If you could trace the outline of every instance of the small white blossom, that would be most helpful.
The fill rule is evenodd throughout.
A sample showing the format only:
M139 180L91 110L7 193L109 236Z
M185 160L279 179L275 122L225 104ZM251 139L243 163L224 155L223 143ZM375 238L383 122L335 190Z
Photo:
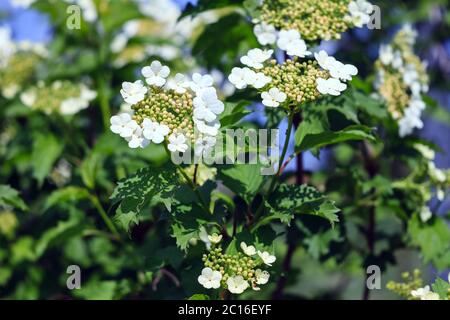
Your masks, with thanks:
M358 74L358 70L354 65L348 64L343 64L342 62L338 61L334 61L329 68L330 74L333 78L342 80L347 81L351 81L352 77Z
M131 115L127 113L122 113L122 114L114 116L112 116L110 120L110 125L111 123L110 129L113 133L121 135L123 130L125 130L126 126L132 119Z
M122 51L126 46L128 42L129 39L127 35L123 33L119 33L119 34L115 36L110 45L110 48L113 53L118 53Z
M214 88L207 88L202 90L198 96L194 98L193 102L194 108L193 114L196 119L200 120L204 120L208 122L214 121L220 113L224 112L224 106L223 102L218 99L216 91Z
M219 244L222 239L222 235L217 235L219 234L215 233L211 235L208 235L208 237L209 241L213 244Z
M210 250L211 246L211 243L208 237L208 234L205 228L202 226L201 228L200 226L199 236L200 240L205 243L207 250Z
M209 289L216 289L220 287L220 282L222 278L222 274L218 271L214 271L210 268L208 267L203 269L201 274L198 278L198 281L204 288Z
M319 64L324 70L329 70L336 61L337 60L333 57L328 55L326 51L324 50L319 51L321 52L315 53L314 52L314 56L316 60Z
M421 298L421 297L430 292L430 288L428 285L422 288L418 288L417 290L412 290L411 293L412 296L417 298Z
M205 157L209 155L209 153L215 145L216 143L216 138L211 136L201 136L196 139L195 144L195 156L199 156L203 155Z
M270 275L267 271L262 271L261 269L257 269L255 272L256 282L258 284L263 285L267 283L269 281Z
M280 49L285 51L288 49L288 45L293 42L301 39L300 33L296 30L281 30L279 33L279 37L277 41L277 45Z
M130 104L133 105L143 100L148 90L143 84L142 80L138 80L133 83L131 82L123 82L122 84L122 88L120 92L125 102Z
M199 132L206 135L211 136L216 136L218 135L218 131L220 128L220 122L216 119L215 121L211 122L205 122L205 121L194 118L194 122L198 131Z
M184 153L188 148L188 146L186 142L186 137L182 134L178 134L174 133L169 136L169 143L167 147L168 147L169 151L174 152L180 152Z
M429 292L425 294L426 295L421 296L421 300L440 300L440 298L439 294L438 294L434 292Z
M346 90L347 86L346 84L339 81L338 79L330 78L326 80L322 78L318 78L316 81L317 85L317 90L322 94L327 94L335 96L339 96L342 92Z
M247 55L244 55L240 60L243 64L249 67L256 69L261 69L264 67L263 62L267 61L272 56L273 52L273 50L262 50L258 48L256 48L248 51Z
M277 38L277 32L274 26L263 22L254 26L254 33L256 36L259 43L264 46L266 45L270 45L275 43Z
M202 75L198 73L194 73L192 77L192 81L190 85L192 90L198 94L201 90L212 87L214 82L214 80L212 76L208 74L206 75Z
M154 122L147 118L145 118L142 123L143 132L143 136L148 140L158 144L162 143L167 135L169 134L170 130L170 129L167 125L161 124Z
M177 93L182 94L184 94L191 85L191 84L188 80L187 82L185 75L178 73L173 79L169 79L167 86L169 89L173 90Z
M421 221L425 223L426 222L432 217L432 213L429 207L427 206L423 206L420 212L420 215Z
M241 242L240 246L244 253L249 256L252 256L256 254L256 248L253 246L252 245L248 246L247 245L245 242Z
M141 72L142 74L146 79L147 84L156 86L161 87L166 83L166 78L170 75L170 71L169 67L165 66L164 66L157 60L156 60L152 62L150 66L147 66L143 68Z
M149 141L144 138L142 134L142 129L136 121L132 120L131 121L127 123L124 130L122 131L121 136L126 139L127 142L128 140L128 146L133 149L138 148L143 148L148 145Z
M311 52L307 50L307 46L305 41L301 39L297 39L287 44L286 49L287 54L290 56L296 56L302 58L311 55Z
M365 0L357 0L355 1L351 1L348 6L348 9L350 14L350 18L353 23L356 27L361 27L366 24L369 23L370 19L370 14L373 12L374 8L372 4Z
M270 255L269 252L266 251L262 252L258 250L258 252L257 252L260 258L263 260L264 264L269 265L267 266L272 266L272 262L273 264L276 260L276 257L274 255Z
M287 99L287 95L283 92L282 92L277 88L272 88L267 92L262 92L261 96L263 100L262 101L263 104L268 107L277 107Z
M441 183L445 182L446 180L446 176L444 171L440 169L438 169L433 161L429 161L428 163L428 167L429 175L434 179Z
M236 276L228 278L227 283L228 290L232 293L236 294L240 294L244 292L249 286L248 282L245 280L244 279L242 276L238 275L239 276Z
M252 85L254 88L259 89L260 89L264 87L272 81L271 77L266 76L264 73L260 72L256 73L255 72L253 79L249 81L253 81L249 84Z
M419 79L420 77L415 65L411 64L409 64L405 66L402 76L403 80L403 81L408 87L412 87L413 85L414 84L419 82ZM420 89L420 83L419 85L419 91Z
M379 58L382 64L386 66L389 66L394 60L394 51L392 46L390 45L381 45L379 51Z
M229 75L228 80L238 89L244 89L255 81L256 73L252 70L246 67L244 68L233 67L231 74Z
M400 137L404 137L411 134L414 130L416 128L420 129L423 128L423 123L420 117L421 117L421 110L416 107L417 106L413 104L409 106L409 107L405 109L403 118L400 119L398 123L399 125L399 135Z

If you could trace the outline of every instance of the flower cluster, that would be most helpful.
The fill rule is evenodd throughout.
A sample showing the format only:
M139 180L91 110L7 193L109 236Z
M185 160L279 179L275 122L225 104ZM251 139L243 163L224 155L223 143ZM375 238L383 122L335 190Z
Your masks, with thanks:
M379 58L375 64L377 71L377 79L375 86L381 98L386 102L388 110L394 119L398 120L399 128L399 135L403 137L412 133L415 128L422 128L423 124L421 117L422 112L425 108L425 104L422 99L421 94L428 92L428 77L426 71L426 67L414 53L413 48L417 34L409 25L405 25L397 34L394 38L391 44L380 46Z
M25 41L19 42L14 42L11 37L11 32L9 28L5 27L0 27L0 87L1 93L5 98L10 99L14 97L23 87L28 80L33 76L36 66L41 59L47 56L47 51L43 45L38 43L33 43Z
M276 35L276 29L287 30L296 30L308 41L339 39L342 33L353 27L362 27L369 23L371 14L374 10L373 6L365 0L358 0L354 1L346 0L263 0L261 6L259 19L261 23L255 26L255 33L261 45L274 44Z
M242 241L241 248L243 252L239 252L235 254L227 254L222 252L222 248L218 246L221 240L222 236L214 234L209 236L209 240L212 245L208 254L203 255L204 268L201 274L198 278L198 282L204 287L208 289L217 289L221 287L227 289L232 293L236 294L240 294L250 287L256 291L260 290L259 285L265 285L269 280L270 274L258 267L263 265L270 266L276 261L276 257L270 254L266 251L262 252L258 250L252 245L248 245Z
M62 81L58 80L46 86L43 82L39 82L36 86L29 88L20 95L20 98L23 104L35 110L41 111L47 114L56 113L64 115L71 115L75 114L89 106L90 102L96 98L97 94L96 92L89 89L86 85L65 80Z
M387 284L387 288L392 291L409 300L442 300L438 293L431 291L429 284L423 287L423 282L420 271L416 269L411 275L409 272L405 272L401 275L405 283L397 283L392 281ZM447 300L450 299L450 288L447 296ZM448 275L448 281L450 286L450 272Z
M240 60L246 67L242 68L234 67L228 79L237 89L243 89L250 86L260 91L263 104L268 107L288 106L292 105L296 106L300 104L316 100L323 95L339 96L347 87L345 82L350 80L359 72L355 66L343 63L330 56L323 50L314 54L315 60L308 60L301 62L300 58L313 55L308 49L305 42L296 30L284 30L279 33L277 41L277 46L293 58L287 59L281 64L271 58L273 50L252 49Z
M215 146L215 136L217 136L220 125L218 117L224 110L224 105L218 98L217 93L213 86L213 78L209 75L202 75L196 72L190 80L184 74L176 74L174 78L169 78L170 68L162 65L159 61L153 61L150 66L144 67L141 71L147 85L145 85L141 79L134 82L123 82L121 94L126 103L130 104L134 114L123 113L111 118L111 130L127 140L130 148L143 148L152 142L158 144L167 141L168 151L185 153L189 144L204 145L204 140L208 141L210 147Z

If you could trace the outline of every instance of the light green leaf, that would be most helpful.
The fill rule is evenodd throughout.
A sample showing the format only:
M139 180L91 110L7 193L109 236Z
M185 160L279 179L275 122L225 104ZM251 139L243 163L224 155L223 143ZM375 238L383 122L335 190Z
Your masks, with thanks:
M0 185L0 206L9 206L20 209L20 210L24 211L28 209L27 205L25 203L19 196L19 192L16 190L7 185Z
M88 199L90 195L88 190L84 188L73 186L69 186L55 191L49 195L45 202L43 210L45 211L52 207L53 207L59 204L67 203L72 202L76 202L81 200Z
M208 295L202 294L196 294L192 295L192 296L187 299L189 300L210 300L210 297Z
M437 278L435 282L432 286L433 292L439 294L440 299L445 300L447 301L450 288L450 283L440 278Z
M231 166L226 166L220 169L218 177L229 188L235 193L244 199L249 204L258 192L264 180L264 179L261 173L261 166L256 164L238 164Z
M37 179L40 187L52 168L54 163L58 158L61 154L63 150L63 145L61 142L62 140L57 138L53 135L49 134L41 134L37 136L37 137L33 145L31 166L33 170L33 176Z

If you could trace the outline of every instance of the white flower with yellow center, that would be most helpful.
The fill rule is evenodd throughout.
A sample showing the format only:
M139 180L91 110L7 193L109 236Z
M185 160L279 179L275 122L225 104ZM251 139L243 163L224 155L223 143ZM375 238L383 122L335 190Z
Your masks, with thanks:
M174 152L180 152L185 153L188 148L186 137L182 134L178 134L174 133L169 136L169 143L167 147L169 151Z
M272 266L272 262L273 264L276 260L276 257L274 255L270 255L270 253L266 251L262 252L258 250L258 252L257 252L259 256L266 265L271 266Z
M281 91L277 88L272 88L267 92L262 92L261 96L263 100L262 101L263 104L268 107L277 107L287 99L287 95L283 92Z
M158 144L162 143L167 135L169 134L170 130L170 128L166 125L151 121L151 120L147 118L143 120L142 125L143 131L143 135L146 139L155 143Z
M192 81L190 84L191 89L198 94L203 90L212 87L214 83L214 80L212 76L208 74L204 75L202 75L198 73L194 73L192 77Z
M269 281L270 275L267 271L262 271L261 269L257 269L255 272L256 283L262 285L266 284Z
M214 271L210 268L208 267L203 269L201 274L198 278L198 282L205 288L208 289L216 289L220 287L220 282L222 278L222 274L218 271Z
M242 56L240 60L243 64L249 67L256 69L261 69L264 67L263 62L267 61L272 56L273 52L273 50L262 50L258 48L256 48L248 51L247 55Z
M228 290L232 293L236 294L240 294L244 292L249 286L248 282L240 275L236 276L235 276L228 278L227 283Z
M240 245L241 248L246 255L251 256L255 255L256 253L256 248L253 246L252 245L248 246L247 245L245 242L241 242Z
M353 65L349 64L345 64L337 60L332 63L331 64L329 68L330 74L333 78L338 79L345 81L349 81L353 78L351 77L358 74L358 69Z
M319 78L316 80L317 86L317 90L322 94L327 94L335 96L339 96L342 92L346 90L347 86L346 84L341 82L337 79L331 78L327 79Z
M147 84L156 86L161 87L166 83L166 79L169 75L170 74L170 70L167 66L163 66L158 60L156 60L152 62L150 66L147 66L143 68L141 72L142 74L146 79Z
M301 39L300 33L296 30L281 30L279 33L279 37L277 41L277 45L280 49L285 51L288 50L288 46L294 42Z
M220 242L222 239L222 235L218 235L217 233L213 233L212 235L208 235L208 238L212 244L216 244L220 243Z
M194 109L194 118L208 122L214 121L220 113L224 112L224 104L218 99L217 94L215 89L210 87L202 90L199 95L195 97L193 101Z
M259 43L264 46L266 45L270 45L275 43L277 38L277 32L274 26L263 22L254 26L254 33Z
M143 100L148 90L143 84L142 80L138 80L133 83L131 82L123 82L122 84L122 88L120 92L125 102L129 103L129 104L133 105Z

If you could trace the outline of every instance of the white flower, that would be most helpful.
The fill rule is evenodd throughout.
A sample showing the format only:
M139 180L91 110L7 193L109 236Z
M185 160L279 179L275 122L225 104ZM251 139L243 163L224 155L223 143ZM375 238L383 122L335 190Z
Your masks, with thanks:
M219 234L215 233L211 235L208 235L208 237L209 241L213 244L219 244L222 239L222 235L217 235Z
M243 64L253 68L256 69L261 69L264 67L263 62L267 61L272 56L273 52L273 50L262 50L258 48L256 48L248 51L247 55L244 55L240 60Z
M249 84L252 85L254 88L259 89L260 89L264 87L272 81L271 77L266 76L264 73L260 72L253 74L253 79L252 79L248 81L253 81Z
M114 116L112 116L110 120L110 125L111 123L110 129L113 133L121 135L123 130L125 130L126 126L132 119L131 115L127 113L122 113L122 114Z
M329 69L330 73L331 76L336 79L340 79L345 81L349 81L353 78L351 77L358 74L358 70L354 65L348 64L343 64L342 62L338 61L334 61L331 65Z
M143 135L146 139L155 143L158 144L164 141L165 136L169 135L170 129L167 125L166 125L151 121L151 120L147 118L143 120L142 125L143 131Z
M326 51L322 50L320 52L316 53L314 53L314 56L316 60L322 68L326 70L330 70L330 69L336 60L334 57L328 55Z
M211 243L208 237L208 235L206 230L203 226L201 227L200 228L199 237L201 241L205 243L207 250L210 250L211 246Z
M278 107L282 102L286 101L287 97L287 95L283 92L282 92L277 88L272 88L267 92L262 92L261 96L263 100L262 101L263 104L268 107Z
M188 86L189 88L191 84L188 80L187 82L185 75L178 73L177 73L175 77L173 79L169 79L168 84L167 82L167 87L172 90L179 94L184 94L187 90Z
M297 56L301 58L303 58L306 56L311 55L311 52L307 50L307 46L305 41L301 39L297 39L287 44L286 49L288 55L293 56Z
M426 222L432 217L432 213L429 207L427 206L423 206L420 212L420 215L421 221L425 223Z
M440 298L439 294L438 294L434 292L429 292L425 294L426 295L421 296L421 300L440 300Z
M182 134L178 134L174 133L169 136L169 143L167 147L168 147L169 151L174 152L180 152L184 153L188 148L188 146L186 143L186 137Z
M198 120L204 120L208 122L214 121L220 113L224 112L224 104L217 98L217 94L215 88L207 88L202 90L198 96L194 98L193 103L194 107L193 116Z
M131 20L125 23L123 27L123 33L128 37L134 37L139 32L140 22L137 18L136 20Z
M269 281L270 275L267 271L262 271L261 269L257 269L255 272L256 282L258 284L263 285L267 283Z
M350 14L350 18L353 23L356 27L361 27L366 24L369 23L370 19L370 15L373 11L374 9L373 5L368 2L365 0L358 0L354 1L351 1L348 6L348 9Z
M236 276L228 278L227 283L228 290L232 293L236 294L240 294L244 292L249 286L248 282L244 280L245 279L241 276L240 275Z
M142 74L146 79L147 84L156 86L161 87L166 83L166 78L170 75L170 71L169 67L165 66L164 66L157 60L156 60L152 62L150 66L147 66L143 68L141 72Z
M254 33L256 36L259 43L264 46L266 45L273 44L276 42L277 34L275 27L273 25L269 25L263 22L254 26Z
M132 120L125 125L125 129L122 131L120 135L128 141L128 146L133 149L138 148L143 148L148 145L149 141L144 138L142 134L142 129L136 121Z
M273 264L276 260L276 257L274 255L270 255L267 251L262 252L258 250L258 252L257 252L260 258L263 260L264 264L269 265L267 266L272 266L272 262Z
M335 96L339 96L342 92L346 90L347 86L346 84L339 81L338 79L330 78L326 80L322 78L318 78L316 81L317 85L317 90L322 94L327 94Z
M143 100L148 90L143 84L142 80L138 80L133 83L131 82L123 82L122 84L122 88L120 92L125 102L130 104L133 105Z
M233 67L231 74L229 75L228 80L238 89L244 89L249 85L253 84L255 81L256 73L252 70L246 67L244 68Z
M246 246L248 245L244 242L241 242L240 246L244 253L249 256L252 256L256 254L256 250L254 246L250 245L251 246Z
M434 160L435 158L435 151L426 145L418 143L417 142L414 146L416 150L420 152L424 158L428 159L429 160Z
M222 278L222 274L218 271L214 271L210 268L208 267L203 269L201 274L198 278L198 282L205 288L208 289L212 289L210 288L216 289L220 287L220 282Z
M382 64L387 66L391 64L393 62L394 58L394 51L391 45L381 45L379 51L379 58Z
M430 292L430 288L428 285L422 288L418 288L417 290L413 290L411 291L411 295L416 298L420 298L426 294Z
M60 110L61 114L66 115L71 115L75 114L81 110L85 109L89 106L89 102L85 100L80 97L74 97L66 99L60 103Z
M211 122L205 122L205 121L194 118L194 122L198 131L199 132L206 135L211 136L216 136L218 135L218 131L220 127L220 122L216 119L215 121Z
M421 117L421 112L415 105L411 105L406 109L405 109L403 118L400 119L398 123L399 123L399 135L400 137L404 137L412 133L415 128L419 128L419 129L423 128L423 123L420 117Z
M288 45L293 42L301 39L300 33L296 30L281 30L279 33L279 37L277 41L277 45L280 49L285 51L288 49Z
M209 153L216 143L216 138L211 136L201 136L196 139L195 144L195 156L199 156L203 155L204 157L208 156Z
M418 34L417 35L417 31L413 28L412 28L411 24L406 24L402 27L401 32L403 32L405 41L410 45L414 45L416 39Z
M439 169L436 167L434 162L433 161L429 161L428 163L428 167L429 175L434 179L441 183L445 182L446 180L446 176L443 170Z
M414 83L418 83L419 81L419 74L414 64L409 64L405 66L402 77L405 84L409 87L411 87ZM419 91L420 89L420 83L419 85Z
M202 75L198 73L194 73L192 77L192 81L190 84L191 89L198 94L201 90L208 88L213 86L214 81L212 76L208 74L202 76Z
M394 52L394 56L393 60L391 64L394 69L400 70L403 66L403 60L401 52L397 50L397 51Z
M29 107L32 107L35 102L37 97L36 95L36 91L34 90L29 90L22 93L21 92L20 98L21 102L25 105Z

